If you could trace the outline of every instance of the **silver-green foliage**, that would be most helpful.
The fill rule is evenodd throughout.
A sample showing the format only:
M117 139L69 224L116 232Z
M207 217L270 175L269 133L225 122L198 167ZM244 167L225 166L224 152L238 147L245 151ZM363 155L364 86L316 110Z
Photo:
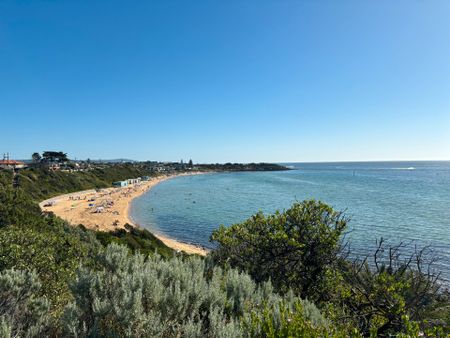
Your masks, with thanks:
M35 337L42 336L49 322L49 304L46 299L37 296L41 286L35 273L11 269L0 272L0 337Z
M306 301L301 301L290 295L283 300L273 292L270 281L258 287L249 276L234 270L223 270L217 267L210 267L207 260L196 258L183 259L176 256L168 261L153 255L146 260L141 254L130 255L124 247L112 244L97 258L101 268L96 270L81 268L72 287L75 302L67 307L64 319L66 335L74 337L236 337L247 336L245 328L255 315L268 308L274 308L281 302L292 308L300 302L308 309L309 316L304 319L322 327L326 322L315 307Z

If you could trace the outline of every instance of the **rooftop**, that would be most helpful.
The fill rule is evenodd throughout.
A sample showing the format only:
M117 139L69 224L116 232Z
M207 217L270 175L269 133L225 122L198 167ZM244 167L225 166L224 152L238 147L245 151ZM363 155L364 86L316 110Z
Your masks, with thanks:
M25 163L23 162L22 162L14 160L0 160L0 166L1 164L6 165L22 165Z

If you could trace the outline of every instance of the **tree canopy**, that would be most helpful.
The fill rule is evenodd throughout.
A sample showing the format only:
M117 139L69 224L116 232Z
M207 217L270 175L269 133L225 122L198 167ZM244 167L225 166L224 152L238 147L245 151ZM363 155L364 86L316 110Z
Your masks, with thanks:
M39 163L41 160L41 155L37 152L36 152L32 154L32 159L33 163Z
M68 161L68 159L67 154L61 151L58 152L54 151L44 151L42 155L42 160L45 162L58 162L60 163Z

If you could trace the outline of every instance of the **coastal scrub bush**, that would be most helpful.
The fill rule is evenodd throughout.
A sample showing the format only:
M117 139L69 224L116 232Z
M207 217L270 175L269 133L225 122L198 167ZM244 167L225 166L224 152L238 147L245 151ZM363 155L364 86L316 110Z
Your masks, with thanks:
M156 252L163 257L170 258L175 254L175 250L166 246L163 242L150 232L145 229L134 227L125 223L125 227L128 231L124 229L118 229L108 232L96 232L95 234L98 241L105 246L113 243L125 245L130 248L134 252L139 252L147 256Z
M23 224L24 220L29 226L34 225L39 222L40 210L39 206L32 201L21 189L14 189L9 183L11 182L0 182L0 228L13 224Z
M39 206L20 188L13 188L10 181L5 173L1 173L0 180L0 272L12 268L31 272L36 271L42 285L39 289L39 293L48 297L52 314L60 313L71 298L68 286L68 281L74 278L76 271L81 263L92 264L91 257L102 247L96 239L93 233L69 226L61 219L52 215L42 216Z
M259 286L247 275L232 269L224 270L218 267L212 267L208 261L197 257L162 259L156 255L146 258L141 254L132 254L123 246L112 244L96 258L100 265L99 269L81 268L71 288L75 301L67 307L64 317L65 335L75 337L85 336L110 337L249 337L258 332L265 332L258 318L271 322L275 331L282 329L283 321L277 320L278 312L274 311L282 303L305 321L312 331L324 332L330 324L311 303L295 298L291 292L283 299L274 292L269 281Z
M40 284L36 273L11 269L0 272L0 337L6 338L19 337L36 337L41 336L46 329L50 320L49 311L49 302L44 298L38 296L40 289Z
M244 330L247 337L266 337L270 338L281 337L360 337L358 334L352 335L346 332L337 330L326 325L320 326L314 325L312 321L307 319L306 312L307 314L308 304L297 302L290 306L283 302L281 302L270 307L266 306L263 311L255 312L251 314L250 320L244 321ZM309 313L309 317L314 316L314 313L319 311L314 305L313 313Z
M342 213L334 210L329 206L319 201L308 200L300 203L295 203L290 209L267 216L260 212L242 223L233 225L229 227L222 226L213 232L211 240L217 244L217 248L211 253L214 261L222 265L230 265L247 272L258 282L271 280L277 291L283 292L292 289L303 298L307 298L314 301L325 301L332 290L330 286L335 279L333 275L342 248L341 237L347 225L347 220Z
M58 195L82 190L111 187L112 182L125 179L143 176L152 176L151 172L143 166L138 166L130 164L110 164L103 167L81 172L74 172L52 171L45 168L33 168L21 170L18 174L18 180L20 188L28 194L33 200L38 201ZM9 174L0 172L1 175L6 177Z
M362 334L380 337L386 337L396 334L413 334L416 330L423 333L430 332L432 337L444 336L444 332L450 333L449 313L450 309L450 299L448 291L443 290L438 274L433 268L434 258L427 248L419 249L413 247L409 254L405 254L406 248L405 244L388 245L381 238L373 255L362 260L357 258L343 273L344 281L348 286L347 292L340 295L340 302L348 314L353 325L359 329Z
M92 256L99 247L98 243L89 241L88 236L84 237L79 236L71 229L55 228L51 231L44 228L42 230L31 227L9 226L0 230L0 271L12 268L29 271L36 271L42 283L39 293L47 297L51 303L51 313L60 313L67 302L71 300L71 295L68 286L68 282L75 277L75 273L81 262L88 264Z

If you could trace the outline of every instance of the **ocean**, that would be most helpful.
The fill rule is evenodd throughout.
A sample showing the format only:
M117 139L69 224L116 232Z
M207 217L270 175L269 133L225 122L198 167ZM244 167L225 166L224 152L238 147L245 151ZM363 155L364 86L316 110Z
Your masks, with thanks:
M343 210L350 219L346 239L350 242L353 256L362 256L373 252L377 239L384 238L388 243L395 244L402 241L409 244L409 250L413 250L415 245L419 247L429 245L440 259L436 265L446 280L450 281L450 162L422 162L284 163L294 170L275 172L252 172L218 173L178 177L163 182L153 188L149 192L134 200L130 208L131 216L137 223L151 231L186 242L212 248L213 244L209 240L212 231L221 224L229 225L243 221L258 211L269 213L288 208L296 201L307 199L322 200L338 210Z

